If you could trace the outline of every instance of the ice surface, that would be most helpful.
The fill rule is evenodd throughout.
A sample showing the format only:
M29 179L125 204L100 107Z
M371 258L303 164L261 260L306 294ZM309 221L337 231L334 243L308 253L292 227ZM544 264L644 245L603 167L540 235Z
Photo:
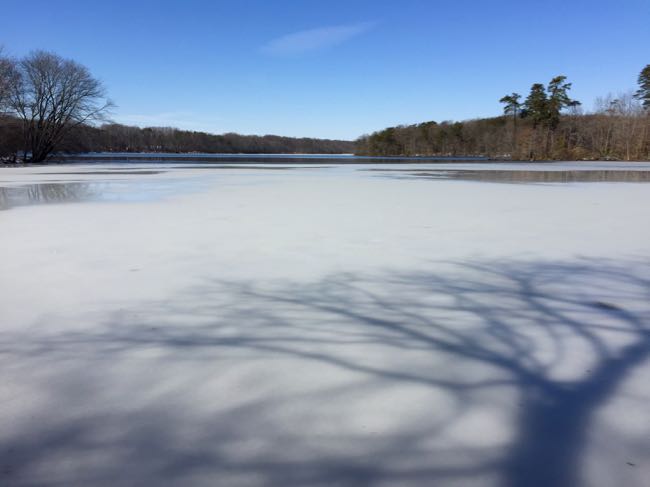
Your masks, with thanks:
M636 172L650 170L648 163L510 164L469 164L369 166L200 166L185 164L93 164L1 169L0 174L0 485L170 485L577 486L646 486L650 471L650 184L601 178L596 182L518 177L461 178L437 179L430 174L484 171Z

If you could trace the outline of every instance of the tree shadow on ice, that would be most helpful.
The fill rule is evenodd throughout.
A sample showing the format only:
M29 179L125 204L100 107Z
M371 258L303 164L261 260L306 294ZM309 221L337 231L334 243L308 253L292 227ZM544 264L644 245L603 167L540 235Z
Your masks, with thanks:
M223 360L273 365L277 359L290 359L296 379L306 369L344 371L342 378L283 393L281 388L232 407L223 407L207 421L187 407L181 412L158 401L124 412L111 411L77 416L42 429L37 425L0 443L9 481L19 485L54 458L99 450L103 459L97 466L77 469L87 477L64 477L62 483L108 483L109 479L162 484L182 483L206 475L250 485L497 485L513 487L574 486L585 484L581 471L588 435L596 413L617 396L625 381L650 357L650 267L647 262L619 263L584 260L569 262L492 262L440 263L418 273L370 275L338 274L314 283L206 281L164 303L152 303L113 314L101 327L53 336L24 336L0 342L0 353L9 360L57 368L63 363L119 363L136 351L157 350L161 373L171 364L199 365L178 389L194 391L212 379ZM317 442L323 451L273 415L293 405L317 409L328 401L346 401L355 394L379 393L406 386L443 394L454 406L444 411L432 405L432 421L417 428L371 437L353 432L320 436ZM506 443L482 450L453 443L442 449L446 437L465 421L468 409L479 408L489 395L507 397L512 409L512 435ZM64 403L103 385L63 380L69 387L54 399ZM231 448L244 440L257 442L251 453L237 455ZM104 427L121 432L110 435Z

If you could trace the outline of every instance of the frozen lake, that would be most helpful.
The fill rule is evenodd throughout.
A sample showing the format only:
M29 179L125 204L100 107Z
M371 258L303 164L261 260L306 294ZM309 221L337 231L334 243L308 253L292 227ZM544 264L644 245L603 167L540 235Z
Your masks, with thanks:
M112 162L0 169L0 485L364 486L645 487L650 472L650 163L550 163L338 164L340 159L318 159L309 164L224 161L217 164Z

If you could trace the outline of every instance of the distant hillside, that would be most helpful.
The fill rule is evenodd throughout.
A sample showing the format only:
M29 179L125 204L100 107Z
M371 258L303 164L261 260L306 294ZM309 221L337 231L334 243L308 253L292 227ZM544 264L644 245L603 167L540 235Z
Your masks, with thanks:
M87 148L94 151L143 152L191 152L214 153L301 153L310 154L317 153L330 154L354 152L355 142L349 141L308 138L298 138L270 135L259 136L230 133L220 135L162 127L139 128L115 124L110 124L87 132L80 142L87 144Z
M596 100L596 111L584 115L580 102L568 96L572 86L564 75L554 76L548 84L534 83L525 99L517 91L504 96L498 101L503 104L504 116L460 122L427 122L415 125L391 127L360 138L357 142L357 154L377 156L419 155L438 156L487 156L520 160L572 160L595 159L650 160L650 64L639 73L637 91L620 94L616 97L610 95Z
M583 115L563 115L554 130L534 123L534 119L516 119L516 129L512 117L506 116L457 122L428 122L412 125L391 127L360 138L357 142L356 154L375 156L485 156L518 160L578 160L589 159L650 160L650 115L618 113L611 108L605 112Z
M328 154L354 153L356 143L351 141L308 138L297 138L269 135L259 136L230 133L217 135L201 132L188 131L165 127L153 127L143 128L114 124L107 124L100 127L81 126L73 130L60 145L60 152L125 152L218 153L254 153L271 154L275 153ZM22 150L22 136L21 125L17 119L3 116L0 120L0 155L10 155Z

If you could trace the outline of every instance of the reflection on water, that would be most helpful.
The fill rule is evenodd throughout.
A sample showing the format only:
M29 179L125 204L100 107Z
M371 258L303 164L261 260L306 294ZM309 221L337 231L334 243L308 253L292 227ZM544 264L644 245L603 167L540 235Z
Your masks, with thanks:
M414 163L457 162L478 162L490 160L486 157L456 156L424 157L390 156L357 156L340 154L201 154L183 153L179 154L169 153L93 153L89 154L70 155L60 158L58 162L107 163L138 163L142 162L175 163L256 163L275 164L279 163L292 164L308 164L321 163L325 161L337 164L391 164L403 162Z
M0 210L29 205L76 202L101 201L142 202L203 190L218 182L222 184L268 184L268 179L259 175L271 168L277 173L296 174L309 169L309 173L330 177L345 177L362 178L372 174L381 177L400 179L461 180L466 181L533 184L538 183L613 182L650 182L650 171L626 168L590 169L559 168L551 170L545 168L527 169L490 167L476 168L445 168L402 166L364 168L348 165L318 166L253 165L245 166L220 164L209 166L186 165L147 169L139 168L135 171L126 171L121 167L82 168L78 171L35 173L36 176L128 175L132 178L97 178L85 181L81 180L29 184L22 186L0 187ZM209 174L199 169L212 168L237 170L233 173ZM246 175L238 171L247 168ZM167 175L163 178L150 177Z
M218 165L212 164L206 165L206 164L197 166L193 165L173 166L171 168L178 169L226 169L249 170L267 170L276 171L295 170L299 169L301 170L308 169L312 170L319 169L327 169L333 166L321 166L323 165L316 166L312 165L308 166L300 166L296 165L292 166L262 165L251 165L247 163L246 165L242 164L236 165Z
M561 183L584 182L650 182L650 171L618 170L563 170L547 171L539 170L535 171L515 170L436 170L426 171L411 169L405 170L396 169L392 170L376 170L383 172L383 176L395 178L420 178L442 180L461 180L491 182L520 183Z
M164 173L166 171L158 170L142 170L138 169L136 170L114 169L110 168L105 170L94 170L71 172L56 172L57 175L156 175ZM41 175L48 175L52 173L36 173L34 174Z
M137 180L121 181L41 183L15 187L0 187L0 210L7 210L11 208L30 205L51 204L94 201L113 202L142 202L151 201L177 194L189 193L201 189L201 183L196 181L188 181L171 179L164 181L146 181Z
M97 183L70 182L66 183L48 183L34 184L17 187L0 187L0 210L6 210L14 207L39 204L73 202L86 201L96 199L99 194Z

